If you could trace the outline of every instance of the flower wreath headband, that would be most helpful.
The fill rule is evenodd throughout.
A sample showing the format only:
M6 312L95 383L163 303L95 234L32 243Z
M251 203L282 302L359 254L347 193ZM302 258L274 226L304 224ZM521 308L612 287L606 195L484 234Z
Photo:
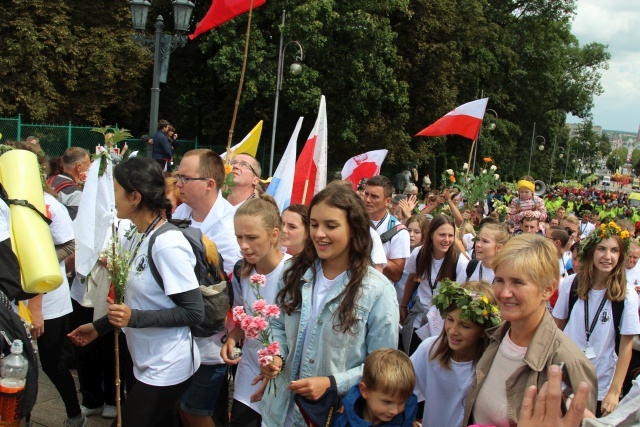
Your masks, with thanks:
M579 257L582 262L586 262L587 255L593 246L598 244L603 240L615 236L619 236L622 240L623 245L622 250L623 254L628 254L630 243L630 233L626 230L622 230L620 226L612 221L607 223L603 223L597 228L585 239L580 243Z
M459 319L471 321L480 325L485 328L499 325L502 321L498 307L490 303L487 297L481 292L474 291L463 288L458 283L445 278L442 282L437 295L433 298L432 302L440 312L443 317L449 308L453 305L460 309Z

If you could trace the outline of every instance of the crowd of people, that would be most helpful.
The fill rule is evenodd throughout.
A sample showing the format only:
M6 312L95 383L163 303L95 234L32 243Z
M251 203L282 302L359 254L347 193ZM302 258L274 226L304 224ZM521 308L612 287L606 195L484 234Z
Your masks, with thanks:
M49 171L45 189L53 239L66 282L55 291L28 299L43 370L63 398L68 418L65 426L86 426L91 416L115 417L114 329L119 328L123 426L304 426L320 414L321 425L352 426L468 426L577 426L585 419L614 417L640 394L639 310L640 246L635 239L634 207L628 207L626 193L562 188L539 198L532 177L519 179L517 194L496 188L477 206L465 206L464 195L447 190L429 193L430 181L419 195L417 174L393 180L378 174L354 190L350 182L334 181L314 196L309 206L292 205L282 211L262 187L260 163L248 153L236 154L229 162L234 184L224 198L225 161L211 149L188 150L172 174L169 152L155 153L163 147L169 124L162 124L152 159L134 157L121 162L113 169L117 234L131 259L123 303L110 299L105 314L85 305L86 279L75 273L73 223L82 199L80 180L91 164L87 151L71 147L61 158L61 168ZM194 337L190 328L203 322L204 310L192 247L178 228L159 233L166 223L188 222L214 243L222 259L222 269L231 279L231 305L250 313L258 299L250 283L257 274L265 277L260 297L280 311L271 321L270 333L279 350L266 365L257 353L263 345L229 317L225 329L207 337ZM68 354L76 357L81 395L78 401L67 361ZM8 208L0 201L0 237L7 237ZM16 142L13 147L37 152L46 174L46 158L34 144ZM492 210L494 198L509 206L504 219ZM64 182L70 183L57 191L48 184ZM163 284L155 279L149 264L154 264Z

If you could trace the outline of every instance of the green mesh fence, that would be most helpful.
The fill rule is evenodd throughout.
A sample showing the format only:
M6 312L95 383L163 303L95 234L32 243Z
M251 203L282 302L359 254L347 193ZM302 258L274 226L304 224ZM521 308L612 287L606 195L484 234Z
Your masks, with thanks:
M61 156L67 148L74 146L87 149L90 153L94 153L97 145L104 143L104 137L99 133L90 131L93 127L88 126L62 125L36 124L26 124L21 122L20 116L13 118L0 118L0 132L2 136L0 142L22 140L32 135L39 138L40 145L45 153L49 156ZM181 157L186 151L197 148L197 140L178 140L180 144L175 153L176 157ZM139 155L146 156L147 144L139 139L126 140L130 151L139 151Z

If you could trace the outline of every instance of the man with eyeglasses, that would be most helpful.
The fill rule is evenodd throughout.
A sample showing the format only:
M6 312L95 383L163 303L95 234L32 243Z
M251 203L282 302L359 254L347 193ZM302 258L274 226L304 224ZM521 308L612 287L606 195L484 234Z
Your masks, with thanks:
M247 153L239 153L232 158L230 164L233 168L233 177L234 186L230 187L231 192L226 199L232 206L235 211L247 200L255 196L255 188L259 184L261 172L261 167L258 161L251 155Z
M240 250L235 236L233 219L235 211L226 199L222 197L221 190L225 175L223 159L210 149L196 149L187 152L180 163L177 178L177 184L183 204L179 205L173 215L173 219L190 219L192 227L197 227L210 239L214 242L223 258L223 266L226 273L230 275L236 262L240 259ZM201 355L201 364L194 376L194 380L183 396L180 409L182 422L186 427L201 426L213 426L212 416L215 411L217 399L228 397L224 392L219 395L226 383L227 368L221 356L222 341L225 331L209 337L195 339Z

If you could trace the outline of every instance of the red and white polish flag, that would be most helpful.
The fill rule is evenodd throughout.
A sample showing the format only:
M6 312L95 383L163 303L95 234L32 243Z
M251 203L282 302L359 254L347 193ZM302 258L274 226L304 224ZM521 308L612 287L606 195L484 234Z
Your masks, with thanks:
M484 116L488 100L488 98L483 98L462 105L451 111L431 125L416 134L416 136L441 136L454 134L462 136L473 140L477 139Z
M291 204L304 204L308 206L311 202L313 196L326 187L327 175L327 159L328 141L326 107L325 97L322 94L317 119L313 129L296 163L294 180L291 198Z
M385 149L367 152L353 157L346 162L342 170L342 179L351 182L354 189L357 189L358 184L362 178L369 178L380 173L381 166L385 159L388 152L389 151Z

